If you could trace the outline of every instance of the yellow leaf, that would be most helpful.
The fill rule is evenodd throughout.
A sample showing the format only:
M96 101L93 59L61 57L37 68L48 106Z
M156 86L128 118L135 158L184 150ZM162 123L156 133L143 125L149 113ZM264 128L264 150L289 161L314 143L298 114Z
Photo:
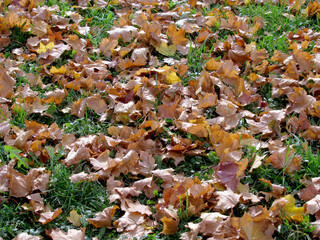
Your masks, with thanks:
M73 77L76 79L78 79L81 75L82 74L77 72L73 70L72 71Z
M80 222L81 217L82 216L78 214L76 210L73 209L70 213L70 216L66 218L73 224L73 225L79 227L81 224L81 220Z
M295 200L293 196L289 194L290 195L288 195L284 197L288 202L284 205L284 209L283 209L286 214L290 219L295 220L301 222L303 219L303 213L305 212L304 207L296 207L295 204Z
M176 72L171 72L168 76L166 80L166 83L171 85L172 84L176 83L177 82L181 82L181 79L177 76Z
M67 70L65 66L61 66L58 70L57 68L53 66L50 70L50 73L55 74L64 74L68 71Z
M44 53L48 50L50 50L54 47L54 43L52 42L51 42L46 45L45 45L41 42L40 41L40 45L39 48L35 51L39 54Z
M174 56L176 51L176 45L172 45L170 46L165 42L162 41L160 45L161 46L156 47L156 50L162 54L166 56Z

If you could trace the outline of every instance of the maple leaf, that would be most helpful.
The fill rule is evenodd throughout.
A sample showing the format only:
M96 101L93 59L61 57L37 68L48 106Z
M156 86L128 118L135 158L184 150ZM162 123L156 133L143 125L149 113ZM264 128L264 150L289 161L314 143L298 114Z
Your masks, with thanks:
M15 86L16 81L7 73L6 69L1 66L0 67L0 97L8 97L12 92L14 84Z
M61 67L57 69L57 68L53 66L50 70L50 73L55 74L65 74L67 72L67 68L65 66L61 66Z
M169 84L173 84L178 82L179 84L181 81L180 77L177 76L176 72L172 72L167 76L166 81L166 83Z
M316 195L315 197L309 200L306 204L306 208L308 213L313 214L317 213L320 209L320 195Z

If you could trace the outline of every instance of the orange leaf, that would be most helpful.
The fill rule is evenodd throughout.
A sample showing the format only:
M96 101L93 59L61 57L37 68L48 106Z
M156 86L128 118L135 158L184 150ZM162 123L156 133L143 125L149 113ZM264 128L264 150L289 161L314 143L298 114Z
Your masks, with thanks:
M164 228L163 229L162 234L167 235L175 234L178 230L178 221L172 218L169 218L165 216L164 217L160 219L163 223Z

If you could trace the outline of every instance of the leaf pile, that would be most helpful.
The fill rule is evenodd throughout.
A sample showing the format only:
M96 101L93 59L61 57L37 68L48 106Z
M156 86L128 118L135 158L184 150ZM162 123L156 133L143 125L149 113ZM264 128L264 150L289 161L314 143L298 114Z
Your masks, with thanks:
M265 31L265 22L261 17L251 18L239 14L239 8L246 4L256 4L241 1L161 1L145 0L93 1L79 0L66 11L62 5L47 5L41 0L13 0L0 3L1 14L0 19L0 132L2 147L0 170L0 199L2 206L14 201L31 216L32 221L41 223L45 230L33 239L41 239L46 235L54 239L85 239L87 225L115 232L131 239L138 238L159 232L164 235L178 234L181 239L196 239L201 236L213 239L274 239L284 221L300 224L310 215L314 226L312 236L319 237L319 171L311 176L303 173L299 188L289 187L297 173L305 168L308 159L290 143L291 139L300 139L303 148L314 152L319 147L320 87L320 33L306 27L286 33L288 49L285 53L277 49L271 52L258 46L258 34ZM96 182L104 186L108 206L90 217L83 217L84 211L66 210L63 202L58 206L51 202L56 174L64 167L73 171L66 181L71 183ZM308 18L317 18L320 6L317 2L288 1L285 6L291 17L303 11ZM109 11L114 21L111 28L100 31L103 26L94 26L86 14L94 10ZM271 168L285 179L282 183L259 175L264 168ZM16 239L29 239L33 233L16 228ZM64 215L72 227L62 228L54 224Z

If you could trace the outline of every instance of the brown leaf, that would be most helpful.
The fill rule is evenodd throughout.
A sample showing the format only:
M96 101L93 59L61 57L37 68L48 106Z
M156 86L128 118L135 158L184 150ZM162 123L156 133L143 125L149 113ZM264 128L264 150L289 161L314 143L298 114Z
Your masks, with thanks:
M105 101L106 100L103 100L99 94L98 94L91 96L86 99L87 103L87 106L93 110L98 114L104 113L108 108L108 106Z
M111 228L111 222L116 210L120 208L116 205L109 207L104 209L102 212L95 214L95 218L90 218L86 220L89 222L97 228L100 227L104 227Z
M137 29L136 27L125 25L127 26L119 27L113 27L111 30L107 31L110 37L110 40L114 40L112 39L118 40L121 36L123 40L125 42L130 42L133 37L137 37L138 33Z
M1 66L0 67L0 97L7 97L11 95L13 90L13 86L15 85L16 81L10 76L8 74L6 70L6 69Z
M10 184L10 180L9 169L8 165L2 165L4 166L0 166L0 191L7 192L9 191Z
M52 103L52 102L58 105L61 104L64 99L67 95L67 90L59 89L57 89L53 91L50 91L45 94L46 96L45 102L48 103Z
M80 118L84 117L84 116L86 109L86 99L80 99L78 100L74 102L73 102L71 110L71 114L78 116Z
M311 107L312 105L316 100L315 98L309 95L307 95L307 93L303 88L299 87L295 87L294 89L294 93L290 94L288 97L290 102L289 111L291 112L293 111L299 113L303 110L308 107Z
M72 149L67 156L67 157L64 161L66 165L66 166L70 166L74 164L76 164L80 162L80 160L84 160L89 158L90 157L90 153L88 148L84 147L80 147L77 149Z

